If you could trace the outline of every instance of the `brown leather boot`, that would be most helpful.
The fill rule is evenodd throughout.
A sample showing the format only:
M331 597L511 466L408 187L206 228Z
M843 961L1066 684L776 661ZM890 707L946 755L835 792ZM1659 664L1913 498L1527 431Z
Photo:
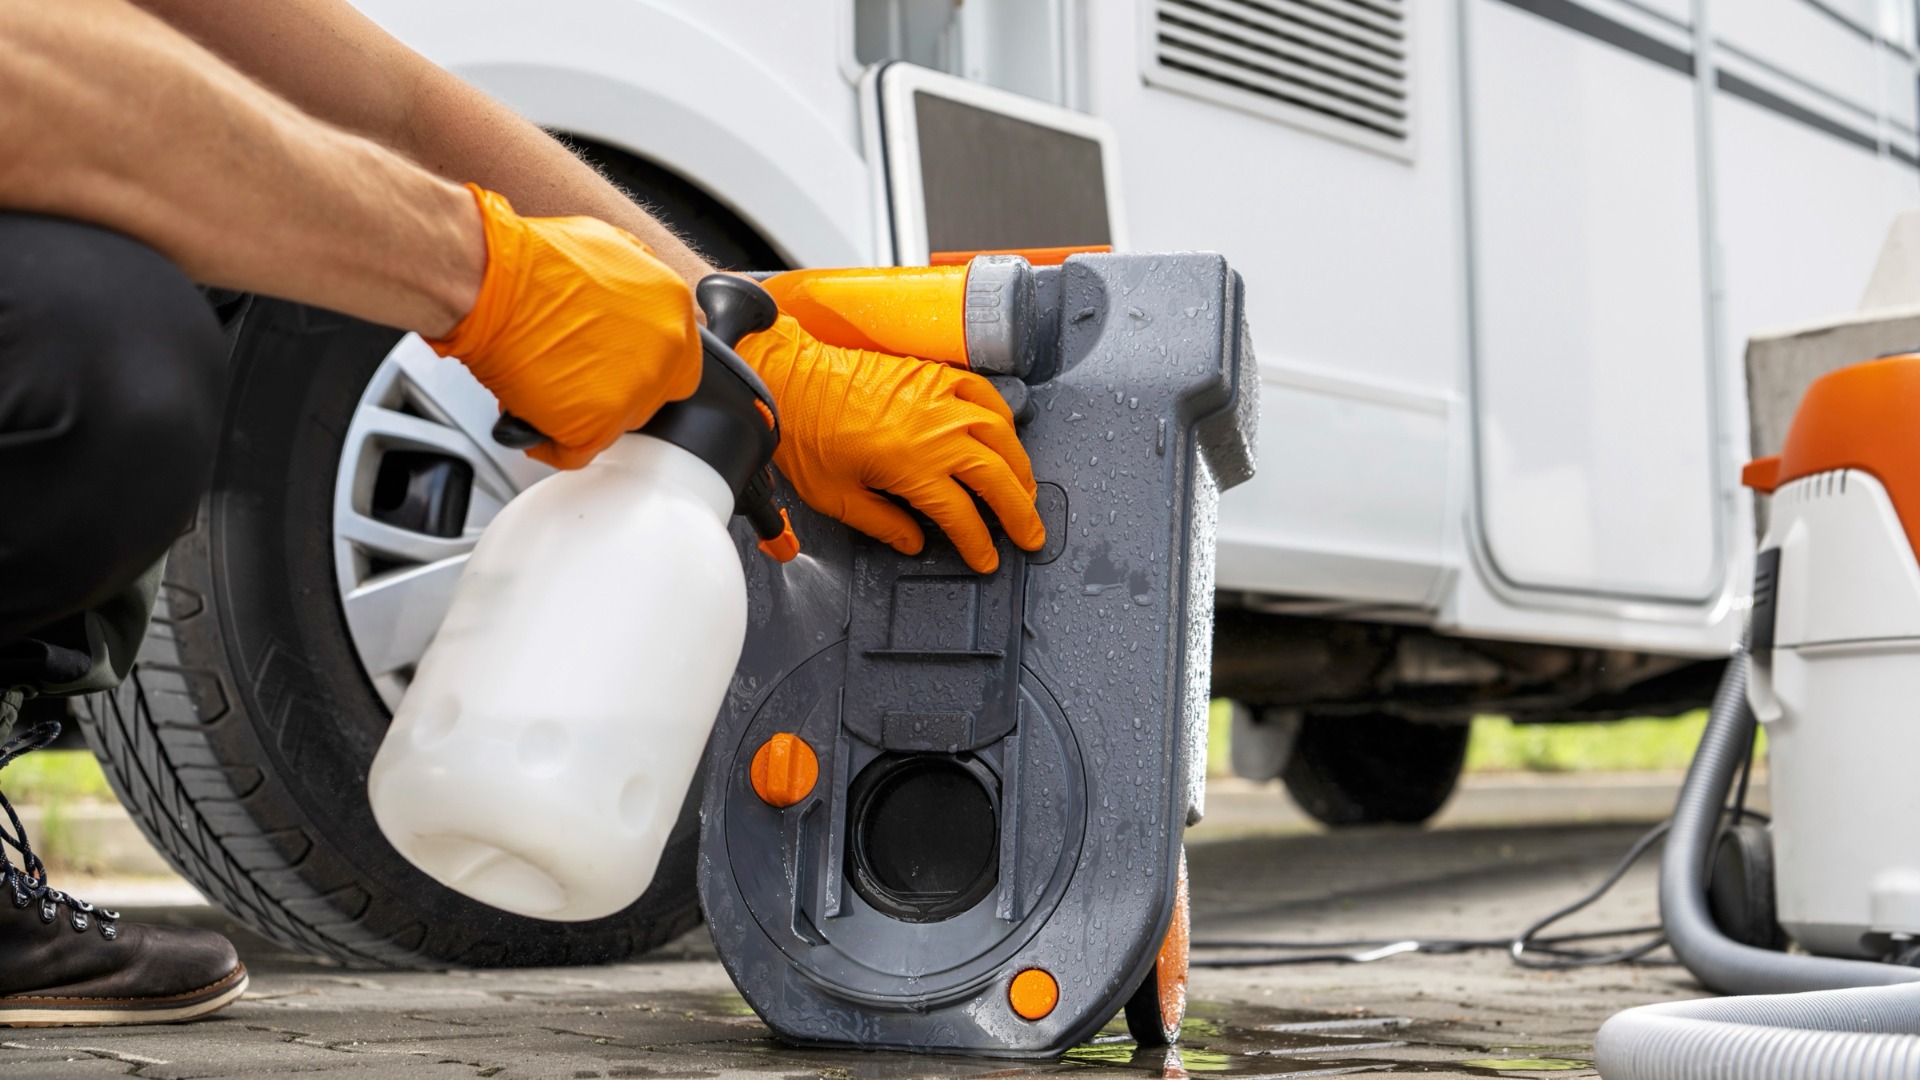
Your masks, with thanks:
M0 802L14 831L0 830L0 1026L100 1025L181 1021L207 1015L240 998L249 979L230 942L218 933L200 929L121 923L116 912L96 907L48 886L45 868L30 847L17 814L1 793ZM0 744L0 767L56 737L60 726L49 721ZM20 854L17 866L8 856L8 846Z

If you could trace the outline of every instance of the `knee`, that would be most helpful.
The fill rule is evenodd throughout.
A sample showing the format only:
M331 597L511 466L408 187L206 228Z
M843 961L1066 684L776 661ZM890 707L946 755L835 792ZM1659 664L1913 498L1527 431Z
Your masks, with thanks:
M15 538L46 553L81 593L73 606L84 606L124 584L153 561L190 522L211 470L219 429L224 386L224 344L211 311L197 288L173 264L152 249L110 230L49 218L11 219L0 248L0 444L0 475L34 493L29 514L34 539Z
M159 459L210 454L222 397L225 351L218 324L199 289L170 261L150 247L109 229L59 219L30 217L28 228L8 227L0 256L0 346L16 364L24 361L46 407L89 440L119 440L131 447L138 441Z

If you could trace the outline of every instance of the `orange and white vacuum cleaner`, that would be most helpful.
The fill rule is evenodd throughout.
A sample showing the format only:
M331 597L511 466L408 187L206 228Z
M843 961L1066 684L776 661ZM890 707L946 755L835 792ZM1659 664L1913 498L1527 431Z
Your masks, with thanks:
M1732 659L1676 809L1661 872L1661 913L1673 951L1703 984L1721 993L1757 995L1645 1006L1614 1016L1595 1044L1601 1073L1610 1080L1692 1077L1920 1077L1920 750L1920 389L1920 355L1899 355L1850 366L1816 380L1804 396L1779 455L1751 462L1742 473L1746 485L1771 497L1769 526L1757 556L1749 645ZM1756 718L1767 727L1773 821L1764 831L1722 821L1730 782L1751 749ZM1785 952L1789 938L1805 953Z

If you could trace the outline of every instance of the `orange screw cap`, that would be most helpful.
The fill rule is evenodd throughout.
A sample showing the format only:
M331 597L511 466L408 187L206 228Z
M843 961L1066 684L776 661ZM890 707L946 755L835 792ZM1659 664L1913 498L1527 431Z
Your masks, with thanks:
M1059 992L1056 980L1046 971L1036 968L1023 970L1015 976L1009 988L1009 1001L1014 1012L1026 1020L1037 1021L1049 1015L1058 1004Z
M756 752L750 765L750 779L755 792L767 803L778 808L790 807L803 799L813 790L818 777L818 762L816 754L806 742L791 733L781 732L771 737Z

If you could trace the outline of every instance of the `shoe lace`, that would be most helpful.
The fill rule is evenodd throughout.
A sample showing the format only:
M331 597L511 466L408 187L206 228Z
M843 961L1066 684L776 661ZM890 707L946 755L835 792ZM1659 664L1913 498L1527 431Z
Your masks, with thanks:
M50 886L45 865L32 849L22 821L4 792L0 792L0 805L11 825L11 831L0 825L0 887L8 890L15 909L24 909L37 902L42 922L50 924L59 916L61 906L68 908L68 923L75 932L86 932L92 925L109 941L117 937L118 912L101 908ZM60 735L61 725L56 719L35 722L0 745L0 769L26 754L51 744ZM18 853L18 862L8 855L9 848Z

